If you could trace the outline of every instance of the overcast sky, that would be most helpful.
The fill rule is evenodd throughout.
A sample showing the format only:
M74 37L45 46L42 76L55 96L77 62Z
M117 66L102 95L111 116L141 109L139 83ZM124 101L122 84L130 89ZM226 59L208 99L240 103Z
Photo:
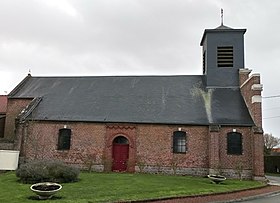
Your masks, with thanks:
M10 91L31 71L32 76L106 75L202 75L202 60L200 42L204 30L220 26L220 9L224 8L224 24L233 28L246 28L245 41L245 66L255 73L260 73L264 87L263 96L269 96L280 95L280 90L276 83L280 81L280 39L279 35L280 27L280 1L276 0L265 1L260 0L122 0L0 0L0 95ZM264 131L280 137L280 97L263 99Z

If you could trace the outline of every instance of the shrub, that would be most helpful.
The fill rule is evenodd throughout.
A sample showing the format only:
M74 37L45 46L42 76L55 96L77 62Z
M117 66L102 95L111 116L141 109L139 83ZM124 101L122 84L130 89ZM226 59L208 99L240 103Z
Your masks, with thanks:
M28 163L21 165L19 169L17 169L16 173L17 177L19 177L21 182L27 183L46 182L57 182L59 183L74 182L78 180L79 173L80 171L76 167L70 166L60 161L45 160L42 160L38 161L32 161Z

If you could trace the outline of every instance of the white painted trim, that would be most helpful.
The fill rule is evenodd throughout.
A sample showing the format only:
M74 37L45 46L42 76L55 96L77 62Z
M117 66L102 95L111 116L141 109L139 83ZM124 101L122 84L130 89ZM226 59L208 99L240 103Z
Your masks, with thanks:
M258 73L254 73L256 74L252 74L240 87L241 88L249 81L254 77L260 77L260 74Z
M245 68L243 69L239 69L239 73L245 73L249 74L253 71L251 69Z
M255 73L250 76L252 77L260 77L260 73Z
M253 84L251 88L251 90L257 90L262 91L263 89L263 85L261 84Z
M252 103L261 103L262 101L262 96L258 95L254 95L252 98Z

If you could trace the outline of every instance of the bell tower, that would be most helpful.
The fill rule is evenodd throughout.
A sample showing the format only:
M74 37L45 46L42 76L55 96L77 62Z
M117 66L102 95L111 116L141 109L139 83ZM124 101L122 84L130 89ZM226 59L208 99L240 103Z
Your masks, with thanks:
M234 29L223 25L223 19L220 26L214 29L205 29L200 45L202 46L203 56L203 73L206 77L206 81L207 87L222 88L239 87L239 69L244 69L244 35L247 29Z

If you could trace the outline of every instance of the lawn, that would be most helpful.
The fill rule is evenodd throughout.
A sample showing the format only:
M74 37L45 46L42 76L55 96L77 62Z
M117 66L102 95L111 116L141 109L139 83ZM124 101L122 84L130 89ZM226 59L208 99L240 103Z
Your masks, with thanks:
M212 184L209 179L203 178L184 176L175 176L143 174L115 173L80 173L80 182L63 184L63 188L52 200L38 201L34 200L35 196L29 188L31 185L19 183L17 178L13 172L7 172L9 173L0 174L0 202L11 203L27 203L42 202L47 203L51 202L64 203L82 203L105 202L111 202L131 200L139 200L159 198L170 197L175 197L199 194L207 194L217 192L224 192L248 188L252 188L262 186L262 183L254 181L227 180L222 184Z

